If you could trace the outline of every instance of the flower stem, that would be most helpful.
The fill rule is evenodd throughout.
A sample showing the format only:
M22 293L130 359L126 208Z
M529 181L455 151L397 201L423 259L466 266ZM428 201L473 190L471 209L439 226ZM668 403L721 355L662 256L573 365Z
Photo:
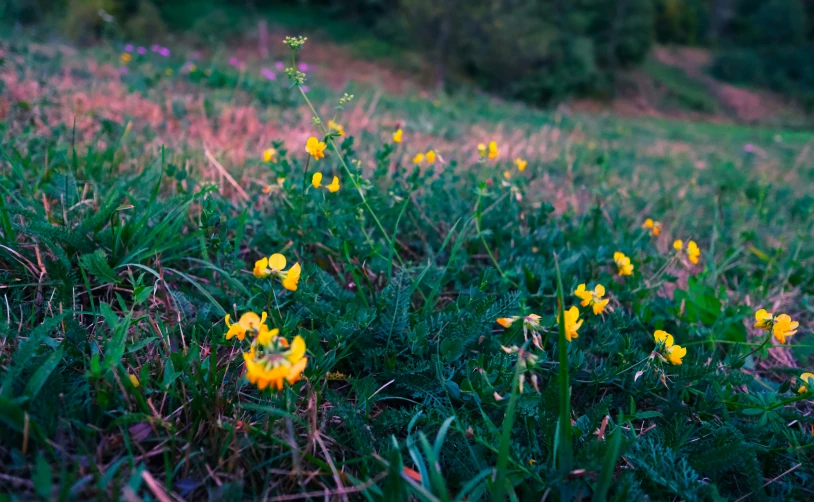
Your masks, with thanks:
M332 138L329 136L328 141L332 148L337 155L345 171L351 180L356 190L360 196L363 204L373 218L388 244L392 244L392 240L370 205L356 179L353 175ZM324 134L327 136L328 132L318 114L315 108L299 85L298 88L314 116L318 118ZM396 257L403 263L397 251L395 251Z

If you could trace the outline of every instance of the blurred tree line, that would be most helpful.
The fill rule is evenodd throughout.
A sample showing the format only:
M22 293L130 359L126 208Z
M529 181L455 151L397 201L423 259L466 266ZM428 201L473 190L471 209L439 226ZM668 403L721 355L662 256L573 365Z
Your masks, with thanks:
M439 83L464 80L505 96L543 103L573 95L611 96L619 70L642 62L653 43L692 45L714 48L716 56L710 71L719 78L739 83L764 86L814 102L814 4L814 0L0 0L0 16L25 23L57 15L68 37L83 41L97 37L107 28L98 13L100 9L117 19L117 28L132 39L150 39L161 36L169 30L193 30L204 35L228 34L232 18L223 14L223 9L263 12L282 6L313 9L313 23L318 26L321 18L342 18L354 21L394 45L419 52L434 64Z

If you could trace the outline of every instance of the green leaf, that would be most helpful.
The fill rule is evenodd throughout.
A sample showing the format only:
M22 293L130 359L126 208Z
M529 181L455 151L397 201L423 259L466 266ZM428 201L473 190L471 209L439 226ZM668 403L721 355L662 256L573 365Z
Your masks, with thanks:
M613 480L613 475L616 463L620 455L620 450L622 439L621 429L617 427L612 433L603 459L602 469L599 475L599 479L592 498L592 502L605 502L609 488Z
M64 351L62 345L60 348L49 356L39 367L34 373L25 388L24 395L30 399L34 399L38 394L50 375L58 366L63 356Z
M32 480L34 484L35 490L38 496L46 500L52 498L52 470L42 454L37 456L32 476Z
M97 249L92 253L84 254L79 257L79 264L88 274L96 277L104 283L112 283L117 284L121 281L108 263L105 251L101 249Z

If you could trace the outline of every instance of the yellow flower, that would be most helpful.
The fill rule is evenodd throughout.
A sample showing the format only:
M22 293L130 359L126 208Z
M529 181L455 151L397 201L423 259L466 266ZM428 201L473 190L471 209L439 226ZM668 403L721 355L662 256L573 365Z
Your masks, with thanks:
M344 136L345 132L344 131L344 127L340 124L339 124L332 120L330 120L328 124L330 130L335 130L340 136Z
M398 130L394 132L392 137L394 142L398 144L402 142L403 133L402 129L398 129Z
M800 375L799 379L802 383L810 385L814 385L814 374L806 372ZM798 393L802 394L807 392L808 388L804 385L801 384L800 388L798 389Z
M683 357L686 357L687 349L678 345L673 345L667 349L667 357L671 364L676 365L681 365Z
M299 263L297 263L293 266L286 272L281 273L282 284L285 289L292 291L296 291L298 286L299 281L301 272L301 267Z
M421 163L424 159L425 158L423 153L419 153L413 158L413 162L417 164Z
M323 176L321 172L317 172L313 174L312 178L311 183L314 188L320 188L321 186L321 181Z
M282 254L276 253L271 256L272 257L259 259L255 264L253 274L258 278L265 278L272 276L279 278L284 288L292 291L296 291L301 271L301 267L299 263L295 263L288 271L284 270L287 263L286 259Z
M172 76L174 72L173 71L171 68L167 68L165 71L165 74L168 76Z
M694 241L690 240L687 246L687 252L688 258L693 264L697 264L699 260L700 253L700 249Z
M661 223L650 218L648 218L643 222L642 228L650 229L652 235L656 236L660 235L662 225Z
M242 315L237 323L231 323L229 313L225 317L225 323L228 328L225 339L229 340L236 336L241 341L245 338L246 334L257 335L268 331L268 327L264 324L267 318L267 314L263 312L261 317L253 312L247 312Z
M656 330L654 333L654 337L657 347L662 346L669 362L674 365L682 365L682 358L687 354L687 349L674 344L674 339L672 335L662 330Z
M432 150L431 150L426 153L426 158L427 162L431 164L435 162L436 157L436 153Z
M565 320L565 324L566 338L569 342L578 337L578 330L584 321L579 319L579 310L574 305L568 310L563 312Z
M679 239L676 239L673 244L673 248L677 251L681 251L683 248L683 241Z
M799 323L800 322L792 321L789 315L785 314L777 315L772 331L773 336L783 345L786 341L786 337L796 334Z
M773 326L773 315L764 309L759 309L755 314L756 321L754 325L755 328L759 328L765 331L771 330Z
M580 284L573 294L582 299L581 306L586 307L590 305L592 306L593 313L596 315L603 313L609 301L608 299L601 299L605 294L605 288L601 284L597 284L593 291L587 290L585 284Z
M326 147L325 143L320 141L315 137L312 136L307 140L305 150L316 160L318 160L325 157L324 151Z
M527 161L518 157L514 161L514 163L520 172L523 172L527 166Z
M264 162L269 162L276 163L277 159L276 158L277 150L273 148L269 148L263 151L263 158Z
M482 157L486 155L487 149L486 145L482 143L480 143L477 145L477 149L480 156Z
M130 62L132 58L131 54L127 53L123 53L122 55L121 53L121 58L122 62L126 64Z
M250 351L243 354L246 370L246 377L249 382L256 385L261 390L268 388L282 390L285 382L292 384L298 382L307 364L305 340L299 335L294 338L290 345L286 339L276 335L262 339L258 338L252 344Z
M631 263L630 258L629 258L621 252L618 251L614 253L614 260L618 268L618 275L622 276L627 275L632 275L634 267Z
M262 193L267 194L268 194L272 191L272 187L269 185L267 185L262 188Z
M339 179L337 176L334 176L331 184L326 187L329 191L329 192L333 193L337 192L340 188Z
M282 254L276 253L268 258L265 257L255 262L253 273L257 278L265 278L280 273L285 267L287 262L285 257Z
M491 160L495 159L498 156L499 152L496 141L491 141L488 146L488 158Z
M504 178L509 179L511 175L510 171L506 170L503 174Z
M129 372L128 377L133 387L139 387L140 383L136 375L130 373Z

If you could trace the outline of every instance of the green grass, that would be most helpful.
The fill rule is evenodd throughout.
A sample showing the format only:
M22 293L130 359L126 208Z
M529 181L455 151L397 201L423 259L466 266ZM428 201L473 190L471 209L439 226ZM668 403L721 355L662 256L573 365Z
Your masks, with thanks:
M216 58L199 61L192 75L182 72L184 47L173 48L174 58L139 58L107 88L95 60L116 71L118 54L106 48L54 53L55 48L4 40L0 75L9 91L0 100L0 483L6 499L73 500L176 496L189 500L298 499L371 500L707 500L804 500L812 498L812 393L797 394L799 375L811 366L813 176L808 133L662 120L562 115L474 97L379 94L363 83L336 92L310 76L308 97L326 123L344 90L357 95L337 116L348 136L330 138L325 159L308 161L303 146L308 135L324 137L298 92L258 78L259 62L241 74ZM308 363L302 379L279 390L260 390L246 380L243 355L253 338L226 340L225 313L235 319L245 311L268 312L267 326L306 340ZM579 336L568 342L556 314L580 303L572 293L580 283L605 285L610 308L601 316L582 306ZM253 262L278 251L304 267L297 291L284 290L277 279L255 279ZM759 307L800 320L799 332L780 348L751 325ZM680 366L662 361L652 333L666 329L688 353ZM696 240L702 252L697 266L672 249L672 239ZM312 172L341 178L338 193L309 187ZM502 152L496 160L477 160L476 144L496 139ZM505 330L495 319L533 314L542 316L525 334L522 318ZM620 250L636 265L632 276L619 277L613 259ZM410 158L431 148L442 157L434 164L414 166ZM646 216L664 224L658 238L640 227ZM538 358L534 364L518 364L519 352L502 348L519 347ZM273 140L279 152L275 164L260 159ZM399 122L405 131L403 144L389 139ZM511 163L518 155L530 161L522 174Z

